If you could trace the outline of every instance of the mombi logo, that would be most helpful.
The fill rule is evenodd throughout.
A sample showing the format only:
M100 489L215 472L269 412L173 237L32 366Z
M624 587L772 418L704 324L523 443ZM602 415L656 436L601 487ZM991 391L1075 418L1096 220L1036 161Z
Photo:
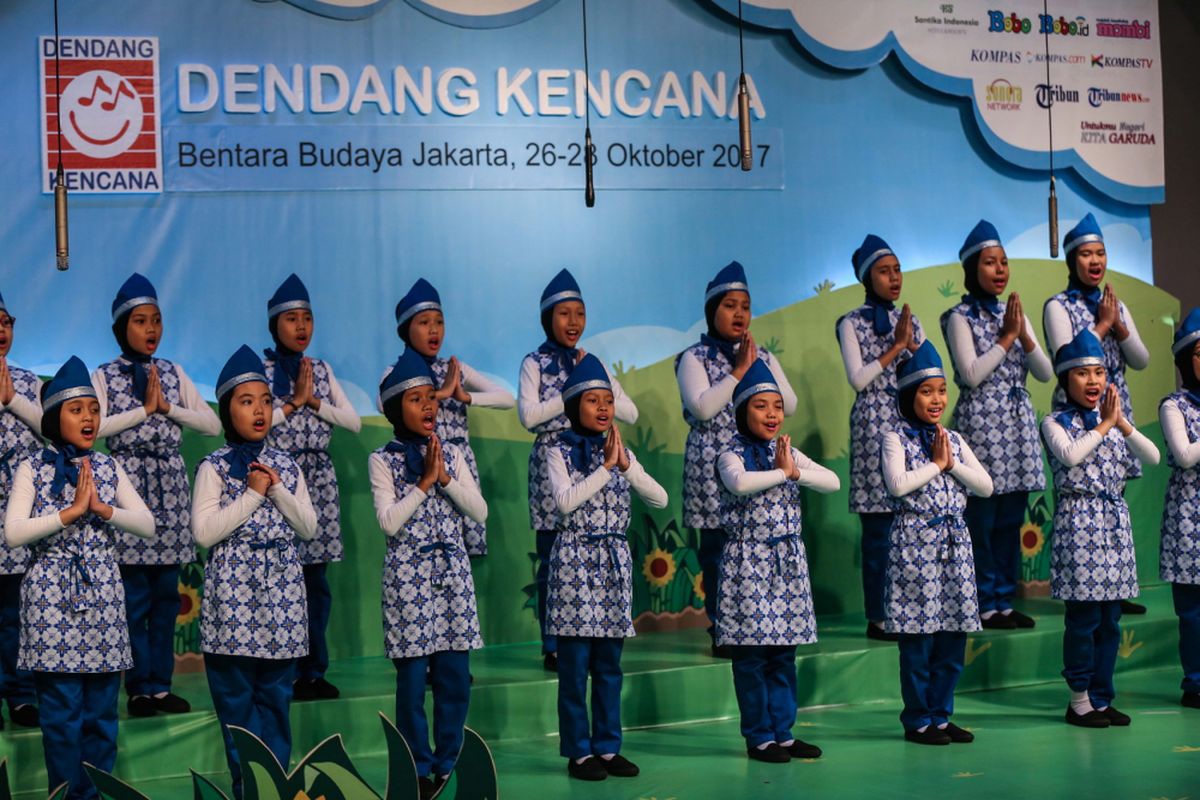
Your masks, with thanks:
M1037 29L1038 35L1053 34L1076 36L1088 36L1090 30L1085 17L1078 16L1071 21L1062 16L1056 19L1047 14L1039 14ZM1034 26L1030 18L1022 17L1015 12L1006 15L1002 10L988 10L988 32L1026 34L1034 32Z
M1020 109L1023 97L1022 87L1012 85L1007 79L996 79L985 88L985 102L988 110L1001 111L1012 111Z
M1109 38L1142 39L1149 39L1151 32L1151 21L1140 22L1135 19L1131 20L1119 19L1098 19L1096 23L1097 31L1097 36Z
M1078 103L1080 98L1079 91L1065 88L1060 84L1054 85L1040 84L1036 88L1036 102L1041 108L1045 109L1057 102Z

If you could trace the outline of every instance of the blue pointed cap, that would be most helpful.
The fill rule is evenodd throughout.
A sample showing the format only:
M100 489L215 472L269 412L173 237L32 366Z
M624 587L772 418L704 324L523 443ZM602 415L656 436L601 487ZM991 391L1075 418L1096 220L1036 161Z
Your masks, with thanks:
M743 266L738 261L732 261L718 272L714 278L707 284L705 296L705 303L715 297L731 291L743 291L749 293L749 289Z
M570 376L564 384L561 394L564 401L593 389L613 389L609 374L600 360L592 354L586 354L574 368Z
M578 284L570 272L564 267L546 286L541 296L540 305L540 311L544 311L561 302L574 300L582 302L583 298Z
M1064 252L1069 253L1078 247L1086 243L1093 242L1103 243L1104 239L1099 225L1093 214L1089 212L1075 227L1068 231L1064 238Z
M380 385L380 404L384 404L394 397L398 396L409 389L427 385L434 385L433 375L428 364L420 354L410 348L406 348L397 360L389 373Z
M905 360L897 368L897 389L902 390L933 378L945 378L942 359L936 349L927 338L910 358Z
M980 220L968 235L959 252L959 259L961 263L974 255L989 247L1003 247L998 231L993 224L986 220Z
M0 293L0 312L8 313L3 296Z
M1088 366L1105 366L1105 355L1100 341L1089 329L1083 329L1075 336L1073 340L1060 348L1055 355L1054 364L1056 375L1060 375L1072 369Z
M736 409L755 395L766 392L780 392L779 387L773 375L764 361L758 358L747 370L742 378L735 387L733 395L733 404Z
M136 271L120 287L112 303L112 318L114 322L127 312L140 305L150 304L158 307L158 300L155 288L148 279Z
M419 278L397 305L395 311L396 320L398 325L402 324L420 312L431 310L441 310L440 296L435 288L423 278Z
M219 374L216 393L218 400L223 397L234 388L243 383L257 381L268 383L265 373L263 362L254 350L243 344L228 360Z
M280 285L267 303L269 319L290 310L299 309L311 310L310 298L307 289L299 277L293 273L288 276Z
M867 275L873 264L882 257L895 254L885 240L875 234L868 234L858 249L852 254L852 262L856 276L860 282L864 282Z
M96 392L91 382L89 371L83 361L75 356L71 356L59 369L46 386L43 395L42 406L43 412L47 412L69 400L81 397L97 397Z
M1200 339L1200 308L1196 308L1189 313L1178 330L1175 334L1172 349L1174 356ZM2 307L2 298L0 298L0 307Z

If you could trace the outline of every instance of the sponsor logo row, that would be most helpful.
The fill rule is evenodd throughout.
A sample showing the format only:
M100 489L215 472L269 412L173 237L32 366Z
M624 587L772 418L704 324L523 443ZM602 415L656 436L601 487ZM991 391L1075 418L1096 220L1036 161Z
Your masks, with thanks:
M1048 108L1056 103L1079 103L1085 100L1092 108L1098 108L1106 104L1120 103L1129 104L1142 104L1150 102L1150 98L1142 92L1118 91L1100 87L1091 87L1086 90L1065 87L1061 84L1037 84L1034 88L1034 99L1039 107ZM1016 111L1020 109L1025 96L1025 88L1003 78L997 78L985 87L984 102L987 109L994 111Z
M1109 56L1102 54L1080 54L1050 53L1048 59L1045 53L1029 51L982 48L972 48L970 52L970 61L974 63L989 63L1013 65L1030 64L1044 64L1048 60L1052 64L1075 65L1085 65L1090 64L1090 68L1107 69L1150 69L1156 64L1155 59L1147 57Z

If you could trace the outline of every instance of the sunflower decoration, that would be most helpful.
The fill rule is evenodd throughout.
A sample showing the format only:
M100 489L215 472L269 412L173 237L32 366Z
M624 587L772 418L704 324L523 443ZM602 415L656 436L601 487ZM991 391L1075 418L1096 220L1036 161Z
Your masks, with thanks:
M177 616L176 625L181 626L186 626L198 618L201 608L201 600L197 589L191 586L179 585L180 609Z
M1023 557L1028 558L1034 558L1041 552L1045 544L1045 536L1042 527L1029 521L1021 527L1020 534L1020 546Z
M676 572L676 564L672 554L659 548L654 548L646 556L643 562L642 572L647 581L651 586L659 588L666 586L672 582Z
M704 601L706 598L706 594L703 583L703 573L697 573L693 576L692 583L692 589L694 594L699 600Z

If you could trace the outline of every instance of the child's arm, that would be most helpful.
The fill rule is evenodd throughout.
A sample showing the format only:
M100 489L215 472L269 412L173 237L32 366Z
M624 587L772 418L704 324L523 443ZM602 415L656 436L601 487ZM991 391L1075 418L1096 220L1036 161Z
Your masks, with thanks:
M1043 311L1043 324L1047 345L1047 352L1052 359L1060 348L1071 341L1074 335L1071 320L1069 314L1060 302L1052 298L1046 301ZM1088 326L1094 330L1094 326Z
M864 365L862 361L861 348L852 322L848 314L839 325L838 338L845 369L848 380L855 392L860 392L865 389L884 372L884 367L880 360L876 360Z
M1095 450L1103 440L1104 434L1095 429L1087 432L1075 439L1051 416L1045 416L1041 425L1043 440L1050 455L1067 467L1077 466Z
M1128 334L1126 338L1119 342L1127 366L1135 370L1143 370L1149 365L1150 357L1148 350L1141 338L1133 316L1122 301L1119 310Z
M200 395L194 384L181 367L176 363L175 368L179 383L180 403L172 404L167 416L171 421L207 436L215 436L221 433L221 424L217 415Z
M840 489L840 480L836 473L812 460L799 450L793 447L792 452L793 461L800 474L797 484L824 494L835 492Z
M560 448L555 447L549 450L547 462L549 479L558 510L565 515L572 512L602 489L612 477L611 470L603 465L599 466L589 475L579 483L573 484Z
M617 420L626 424L636 424L639 413L633 401L624 391L616 377L610 371L609 376L614 397L615 410L614 414Z
M120 465L113 461L117 475L116 502L111 505L112 514L108 522L121 530L142 538L152 538L155 533L156 524L153 515Z
M1026 314L1025 319L1025 330L1030 333L1030 338L1033 342L1033 349L1025 353L1025 361L1027 369L1040 382L1045 383L1051 381L1054 377L1053 365L1050 358L1042 348L1037 338L1033 333L1033 328L1030 320Z
M536 427L550 421L563 414L564 409L561 394L557 393L545 401L539 401L539 392L541 375L538 360L527 356L522 362L519 380L517 405L519 420L526 429L531 431Z
M380 527L387 536L396 537L404 526L428 496L413 483L403 497L397 497L391 468L380 454L372 452L368 462L368 467L372 493L377 520Z
M703 365L689 350L681 356L676 376L683 405L694 418L703 421L710 420L731 402L738 379L730 373L714 384L710 384L707 373Z
M1200 440L1190 443L1185 419L1176 402L1172 399L1167 399L1160 406L1159 415L1165 441L1174 459L1181 469L1190 469L1200 462Z
M318 417L329 424L341 427L353 433L358 433L361 429L361 419L335 377L332 369L326 362L326 367L330 388L330 400L321 403L315 413Z
M512 395L500 385L490 380L460 360L459 365L461 372L461 381L464 388L471 396L471 406L476 407L498 409L508 409L514 407L515 401Z
M767 364L779 388L783 402L785 416L790 416L795 413L798 403L798 398L786 375L778 358L772 354L768 353Z
M989 497L993 494L994 488L993 482L990 476L980 463L963 437L957 436L960 446L960 458L955 459L954 464L949 473L964 486L972 495L983 498Z
M906 469L905 451L898 432L890 431L883 436L882 451L884 480L889 493L894 497L902 497L925 486L940 474L941 470L937 464L931 461L910 471Z
M743 460L739 454L733 451L725 451L720 454L717 461L718 473L725 487L736 496L744 496L758 493L770 489L783 483L788 479L783 469L777 469L758 471L749 471L745 469Z
M633 453L627 449L629 467L622 473L633 489L647 506L658 509L665 508L668 502L668 495L664 488L647 473L642 465L636 459Z
M295 494L289 491L281 481L272 484L267 491L267 496L276 506L288 524L302 540L312 540L317 534L317 516L309 495L303 473L298 470Z
M39 517L31 517L35 493L33 485L33 470L29 461L24 461L18 466L12 482L7 505L4 529L2 533L4 540L9 547L18 547L35 542L62 530L64 526L57 510Z
M97 438L105 438L119 433L137 425L146 420L147 414L144 405L139 404L124 412L110 416L107 412L107 389L106 380L101 370L97 370L91 374L91 382L96 392L101 412L101 420L97 433Z
M41 422L42 412L40 404L20 394L15 394L7 405L0 403L0 409L7 410L11 412L36 434L41 437ZM38 389L40 389L43 382L38 379Z
M946 338L954 368L959 378L971 388L976 388L989 377L1007 356L1008 350L998 342L983 354L978 353L974 336L969 322L961 313L953 312L948 319L946 329Z
M1159 463L1160 454L1155 445L1139 431L1131 426L1131 432L1125 436L1126 444L1141 464L1145 465L1155 465Z
M224 481L214 467L209 462L203 462L198 469L194 483L191 516L191 525L193 536L197 544L203 547L210 548L226 539L245 523L266 499L263 495L248 487L239 498L222 507L220 503Z
M459 510L470 519L478 523L482 523L486 520L488 511L486 503L464 459L461 450L456 448L454 452L454 465L456 477L451 478L449 482L441 488Z

